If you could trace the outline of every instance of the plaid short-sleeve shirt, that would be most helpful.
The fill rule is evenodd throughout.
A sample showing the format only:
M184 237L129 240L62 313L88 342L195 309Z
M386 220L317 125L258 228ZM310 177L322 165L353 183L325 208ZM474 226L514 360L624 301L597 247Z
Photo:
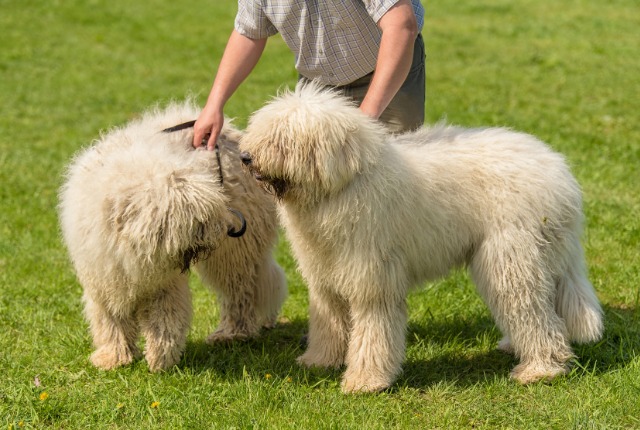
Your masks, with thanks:
M240 34L253 39L261 39L280 33L285 42L295 55L296 61L295 66L299 73L309 79L317 79L327 85L345 85L373 71L375 67L381 38L381 32L377 25L378 20L399 0L238 0L238 11L235 21L235 28ZM420 30L424 21L424 10L419 0L411 0Z

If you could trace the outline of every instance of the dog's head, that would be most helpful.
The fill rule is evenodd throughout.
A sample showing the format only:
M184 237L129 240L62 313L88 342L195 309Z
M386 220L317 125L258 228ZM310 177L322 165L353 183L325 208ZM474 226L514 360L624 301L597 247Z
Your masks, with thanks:
M195 261L205 258L226 238L228 230L237 228L239 224L238 217L227 209L229 202L223 191L217 172L215 156L212 152L179 149L160 134L153 147L145 148L138 153L126 153L126 158L117 163L124 172L122 182L113 184L114 190L104 202L105 217L113 233L108 236L115 240L114 247L128 260L140 262L151 272L160 268L185 270Z
M307 203L340 191L357 175L377 159L385 134L383 126L365 115L348 99L333 91L325 90L316 83L298 84L294 92L288 91L280 95L252 115L240 143L241 157L244 164L258 181L273 192L279 199Z
M226 202L215 188L209 186L210 192L202 192L201 184L194 184L192 174L187 179L177 172L166 179L166 187L131 189L129 193L123 194L116 201L107 202L110 206L111 223L119 241L119 247L126 246L138 261L145 261L151 267L179 268L184 271L194 262L209 255L223 238L228 226L234 222L231 215L227 215Z

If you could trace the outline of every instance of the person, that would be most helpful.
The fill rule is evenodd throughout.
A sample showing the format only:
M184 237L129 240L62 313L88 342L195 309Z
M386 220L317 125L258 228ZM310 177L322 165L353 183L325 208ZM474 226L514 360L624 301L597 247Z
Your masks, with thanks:
M423 124L425 96L425 54L421 31L424 20L424 10L419 0L351 0L341 1L303 0L238 0L238 10L232 32L226 46L207 101L194 125L193 147L198 147L206 143L209 150L213 149L224 123L223 106L254 68L263 53L268 37L280 33L285 42L295 55L295 65L301 80L315 80L326 86L336 88L355 100L362 112L386 124L392 133L414 129Z

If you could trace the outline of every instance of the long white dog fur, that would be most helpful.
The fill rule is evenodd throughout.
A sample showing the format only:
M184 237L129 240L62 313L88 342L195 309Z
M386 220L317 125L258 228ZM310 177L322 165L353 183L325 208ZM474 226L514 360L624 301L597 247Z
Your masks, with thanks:
M186 269L193 262L202 280L217 294L220 313L219 326L208 338L210 342L255 336L263 326L273 326L287 292L284 274L271 255L278 235L275 203L242 170L237 147L240 132L229 125L225 126L220 147L221 168L213 152L191 148L192 129L162 134L163 129L196 118L200 110L190 101L148 111L140 118L107 133L91 146L81 151L70 164L60 195L60 220L63 237L84 293L85 315L88 320L96 349L91 356L92 363L99 368L109 369L130 363L139 353L137 342L140 333L146 339L144 355L152 372L166 369L178 362L184 349L192 317L192 305ZM241 223L228 206L243 214L247 223L246 233L240 238L227 237L227 228L238 229Z
M323 91L313 83L282 94L253 114L240 144L241 157L255 177L278 197L280 218L309 289L310 313L308 348L297 362L306 366L346 367L342 383L343 392L376 391L389 387L400 372L404 356L407 319L406 298L411 287L446 275L453 267L465 265L504 336L498 346L520 358L510 375L523 384L564 374L573 355L570 342L588 342L600 339L603 328L601 308L588 278L580 237L582 229L581 191L563 157L532 136L499 128L471 129L443 126L427 127L402 135L388 135L380 124L361 113L351 102L334 92Z

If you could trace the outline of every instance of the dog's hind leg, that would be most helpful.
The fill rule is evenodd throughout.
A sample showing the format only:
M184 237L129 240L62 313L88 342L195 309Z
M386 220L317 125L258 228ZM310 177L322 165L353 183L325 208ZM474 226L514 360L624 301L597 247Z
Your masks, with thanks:
M261 326L258 320L258 315L256 305L256 299L258 287L256 281L255 276L242 276L237 274L227 279L223 289L212 288L216 294L218 301L220 316L219 322L215 330L207 337L206 342L210 344L218 342L227 342L235 340L242 340L256 336L260 332Z
M256 296L256 307L259 317L261 326L267 328L271 328L275 327L281 307L287 296L287 284L285 275L283 270L270 255L261 266L258 272L258 282Z
M596 341L602 337L603 326L602 317L602 310L594 290L587 277L587 272L583 250L578 238L576 236L569 244L569 252L567 266L562 277L558 282L557 287L558 288L555 306L557 313L564 319L570 339L580 343Z
M254 262L244 258L235 257L235 263L231 265L230 253L237 251L232 249L219 250L220 255L213 255L206 260L196 265L196 269L202 280L216 295L219 311L219 323L213 332L207 337L206 342L210 344L250 338L259 334L261 327L258 310L259 290L262 286L261 267Z
M550 269L542 262L541 253L535 241L524 232L504 232L497 237L487 238L477 251L471 264L471 271L480 293L489 307L498 325L502 330L505 337L501 343L501 347L511 349L521 362L511 371L511 377L524 384L544 379L548 380L568 371L567 363L573 356L569 343L568 333L564 322L554 310L555 292L555 283Z
M179 275L171 280L164 288L159 288L157 292L140 306L137 316L139 321L142 333L146 341L144 354L150 370L155 372L166 369L178 363L184 350L192 316L192 307L191 296L186 275Z
M104 305L85 294L84 298L86 318L89 322L94 344L96 349L91 355L90 360L94 366L107 370L131 363L140 353L136 345L138 333L138 328L133 316L128 313L118 316L109 311Z
M340 297L325 288L321 289L309 282L309 328L307 348L304 354L297 358L298 364L310 367L316 366L337 368L344 364L347 348L350 324L349 319L349 309L347 303Z
M387 297L383 299L365 303L351 303L351 311L353 326L350 335L349 346L346 363L347 367L342 383L342 389L344 393L357 392L376 392L386 389L393 383L400 372L402 363L404 359L407 316L405 298L399 293L393 297Z

